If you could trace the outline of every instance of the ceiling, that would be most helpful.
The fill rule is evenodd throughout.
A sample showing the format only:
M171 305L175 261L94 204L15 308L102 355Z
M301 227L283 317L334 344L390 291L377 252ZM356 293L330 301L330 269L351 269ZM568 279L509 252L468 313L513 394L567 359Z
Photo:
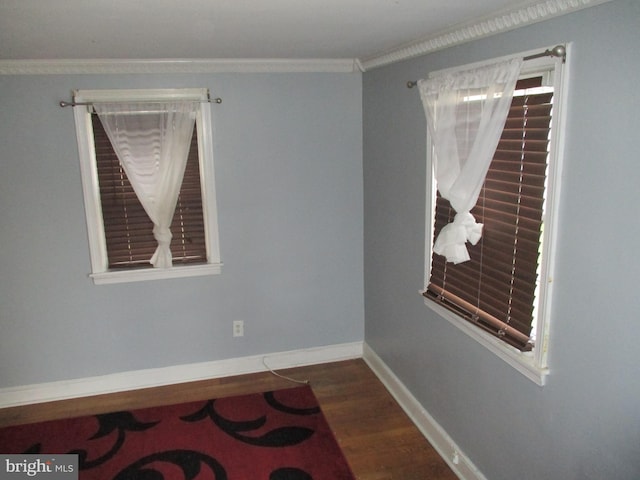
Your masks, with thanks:
M119 59L370 59L444 33L457 27L525 8L540 7L542 0L357 0L13 0L0 0L0 60Z

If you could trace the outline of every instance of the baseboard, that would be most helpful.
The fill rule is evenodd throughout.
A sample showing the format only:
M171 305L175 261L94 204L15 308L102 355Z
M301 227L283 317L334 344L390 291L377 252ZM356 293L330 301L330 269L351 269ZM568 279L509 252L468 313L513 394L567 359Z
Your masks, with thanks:
M125 372L101 376L5 388L0 389L0 408L111 393L239 375L266 371L268 367L272 369L282 369L359 358L363 356L363 341L333 345L207 362Z
M454 441L425 409L377 354L365 343L363 347L363 358L368 365L389 391L413 422L454 472L462 480L486 480L486 478L464 454Z

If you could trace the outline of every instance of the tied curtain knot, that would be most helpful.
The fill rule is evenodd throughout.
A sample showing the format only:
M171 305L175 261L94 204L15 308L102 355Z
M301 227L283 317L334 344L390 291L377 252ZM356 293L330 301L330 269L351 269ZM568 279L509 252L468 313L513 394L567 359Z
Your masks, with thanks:
M153 229L153 234L158 244L157 248L149 262L155 267L160 268L166 268L172 266L172 256L170 246L172 238L172 234L169 227L155 225Z
M468 242L474 245L479 241L482 235L483 224L476 222L472 214L468 212L462 212L456 214L453 222L444 226L436 240L433 248L435 253L445 256L449 262L456 264L468 261L470 257L467 249L464 243Z

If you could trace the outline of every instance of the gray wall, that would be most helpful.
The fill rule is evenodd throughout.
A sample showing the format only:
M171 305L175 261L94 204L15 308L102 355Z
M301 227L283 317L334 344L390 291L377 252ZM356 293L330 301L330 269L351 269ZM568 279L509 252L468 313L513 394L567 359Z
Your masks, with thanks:
M363 294L362 141L361 75L357 74L326 74L90 75L0 76L0 377L0 388L151 368L194 363L363 340L364 331ZM157 88L162 87L209 87L224 103L212 106L214 125L214 152L223 274L216 276L97 286L88 278L90 263L73 113L56 105L75 88ZM232 320L245 320L245 337L232 340Z
M640 1L620 0L369 72L363 77L365 218L365 339L485 475L489 479L640 479L640 335L638 283L640 223L638 214L640 171L637 135L640 100L637 84L640 73ZM549 357L551 370L546 386L538 387L425 306L417 291L423 287L424 237L425 120L417 91L405 88L406 81L425 77L428 72L560 43L573 41L564 169L562 187L557 268Z

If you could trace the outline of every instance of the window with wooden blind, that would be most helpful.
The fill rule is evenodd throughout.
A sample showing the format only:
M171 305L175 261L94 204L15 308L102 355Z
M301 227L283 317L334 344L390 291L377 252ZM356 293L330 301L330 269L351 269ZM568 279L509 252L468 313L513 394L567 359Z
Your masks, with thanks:
M558 144L560 72L561 61L545 60L551 66L534 75L529 71L518 81L506 123L476 205L471 211L477 222L484 224L482 239L475 245L466 244L472 260L457 264L446 262L444 257L433 253L433 240L444 226L452 221L456 213L447 201L435 192L431 206L433 215L428 226L427 261L424 296L426 305L438 305L455 324L511 363L523 362L523 366L513 365L541 385L548 370L546 363L546 348L538 350L538 344L547 340L548 328L550 270L552 237L549 232L555 223L556 194L550 202L550 192L559 172Z
M219 251L212 150L212 130L210 108L207 89L157 89L153 90L83 90L74 92L74 102L83 104L74 107L74 111L81 164L92 268L91 276L95 283L110 283L215 274L221 271ZM153 233L153 224L136 195L98 117L93 110L91 103L121 101L131 103L161 101L167 99L194 102L199 104L186 167L171 227L172 239L170 244L174 267L164 269L152 268L149 262L157 246Z
M430 280L425 294L479 326L522 350L531 350L533 342L531 332L535 294L538 276L538 264L550 126L553 93L542 88L543 93L536 93L536 87L542 87L542 77L519 80L500 141L488 172L477 203L471 212L478 222L484 224L482 238L475 246L469 245L470 261L458 264L447 263L444 257L433 253ZM452 221L455 214L448 201L437 195L434 232L436 236L443 227Z
M149 261L158 245L153 235L153 224L136 195L97 115L91 114L101 203L109 268L116 269L151 267ZM200 179L197 132L194 128L185 172L171 227L172 236L171 251L174 265L198 263L206 263L207 259Z

